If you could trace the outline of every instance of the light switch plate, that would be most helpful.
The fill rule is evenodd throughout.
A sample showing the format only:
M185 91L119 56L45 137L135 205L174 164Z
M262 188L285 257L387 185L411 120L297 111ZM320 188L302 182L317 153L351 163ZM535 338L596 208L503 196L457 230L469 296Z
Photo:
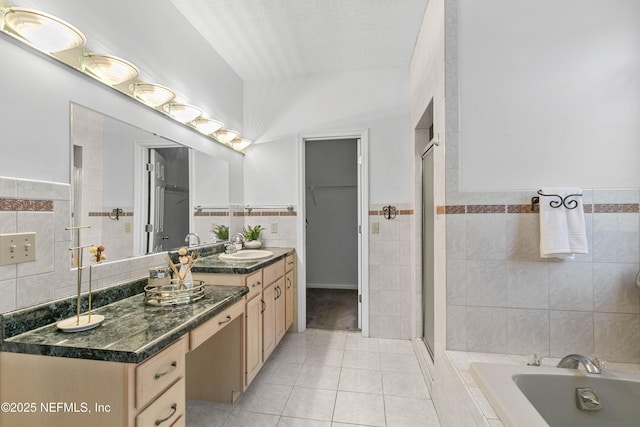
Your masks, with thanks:
M28 233L0 234L0 265L6 265L34 261L36 260L36 232L30 232Z
M371 234L379 234L379 222L372 222L371 225Z

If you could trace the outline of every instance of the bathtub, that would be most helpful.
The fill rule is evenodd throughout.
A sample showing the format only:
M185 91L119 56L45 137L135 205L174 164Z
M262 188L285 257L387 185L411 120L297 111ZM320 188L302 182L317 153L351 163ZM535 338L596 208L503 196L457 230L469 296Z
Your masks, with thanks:
M584 370L474 362L469 365L471 374L506 427L567 427L640 426L640 375L606 371L602 374L587 374ZM590 411L577 409L576 388L589 388L595 391L602 406L600 410Z

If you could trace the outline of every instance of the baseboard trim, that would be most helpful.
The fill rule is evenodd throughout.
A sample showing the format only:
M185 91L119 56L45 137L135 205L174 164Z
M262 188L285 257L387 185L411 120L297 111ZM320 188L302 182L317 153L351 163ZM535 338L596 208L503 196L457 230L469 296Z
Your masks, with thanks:
M330 289L339 289L356 290L358 289L357 284L325 284L311 283L307 283L306 289L307 288Z

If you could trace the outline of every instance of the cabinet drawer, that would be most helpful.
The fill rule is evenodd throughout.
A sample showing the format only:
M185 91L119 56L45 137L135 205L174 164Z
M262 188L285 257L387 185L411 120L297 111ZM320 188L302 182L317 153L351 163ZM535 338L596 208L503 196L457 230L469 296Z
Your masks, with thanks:
M144 427L173 426L171 425L185 415L185 404L186 400L185 391L185 379L182 378L164 393L157 398L153 403L136 417L136 427ZM177 425L181 425L179 422Z
M251 274L246 277L246 285L249 289L249 293L247 295L247 300L251 299L262 291L263 278L263 274L262 270L257 271Z
M179 378L184 377L185 367L185 354L187 351L187 336L185 335L172 345L143 363L136 368L136 407L140 409Z
M190 350L193 350L211 337L233 320L244 313L245 304L244 300L240 300L216 315L195 329L190 332Z
M295 265L295 254L290 254L292 255L287 255L285 258L285 271L287 272L292 271Z
M273 264L268 266L263 269L264 281L265 287L272 283L284 274L284 259L283 259Z

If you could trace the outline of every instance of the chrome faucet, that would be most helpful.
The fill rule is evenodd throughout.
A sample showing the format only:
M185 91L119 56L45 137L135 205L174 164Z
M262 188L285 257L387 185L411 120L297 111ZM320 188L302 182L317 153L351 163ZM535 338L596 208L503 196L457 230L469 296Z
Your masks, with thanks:
M236 250L241 250L245 239L242 233L235 233L230 240L233 245L235 245Z
M599 374L603 371L598 367L596 362L585 356L577 354L570 354L561 359L561 360L556 367L563 368L578 369L580 363L582 364L587 372L594 374Z
M185 240L183 241L187 242L188 246L191 246L191 236L194 236L196 239L196 245L200 245L200 239L198 235L196 233L190 232L185 236Z

